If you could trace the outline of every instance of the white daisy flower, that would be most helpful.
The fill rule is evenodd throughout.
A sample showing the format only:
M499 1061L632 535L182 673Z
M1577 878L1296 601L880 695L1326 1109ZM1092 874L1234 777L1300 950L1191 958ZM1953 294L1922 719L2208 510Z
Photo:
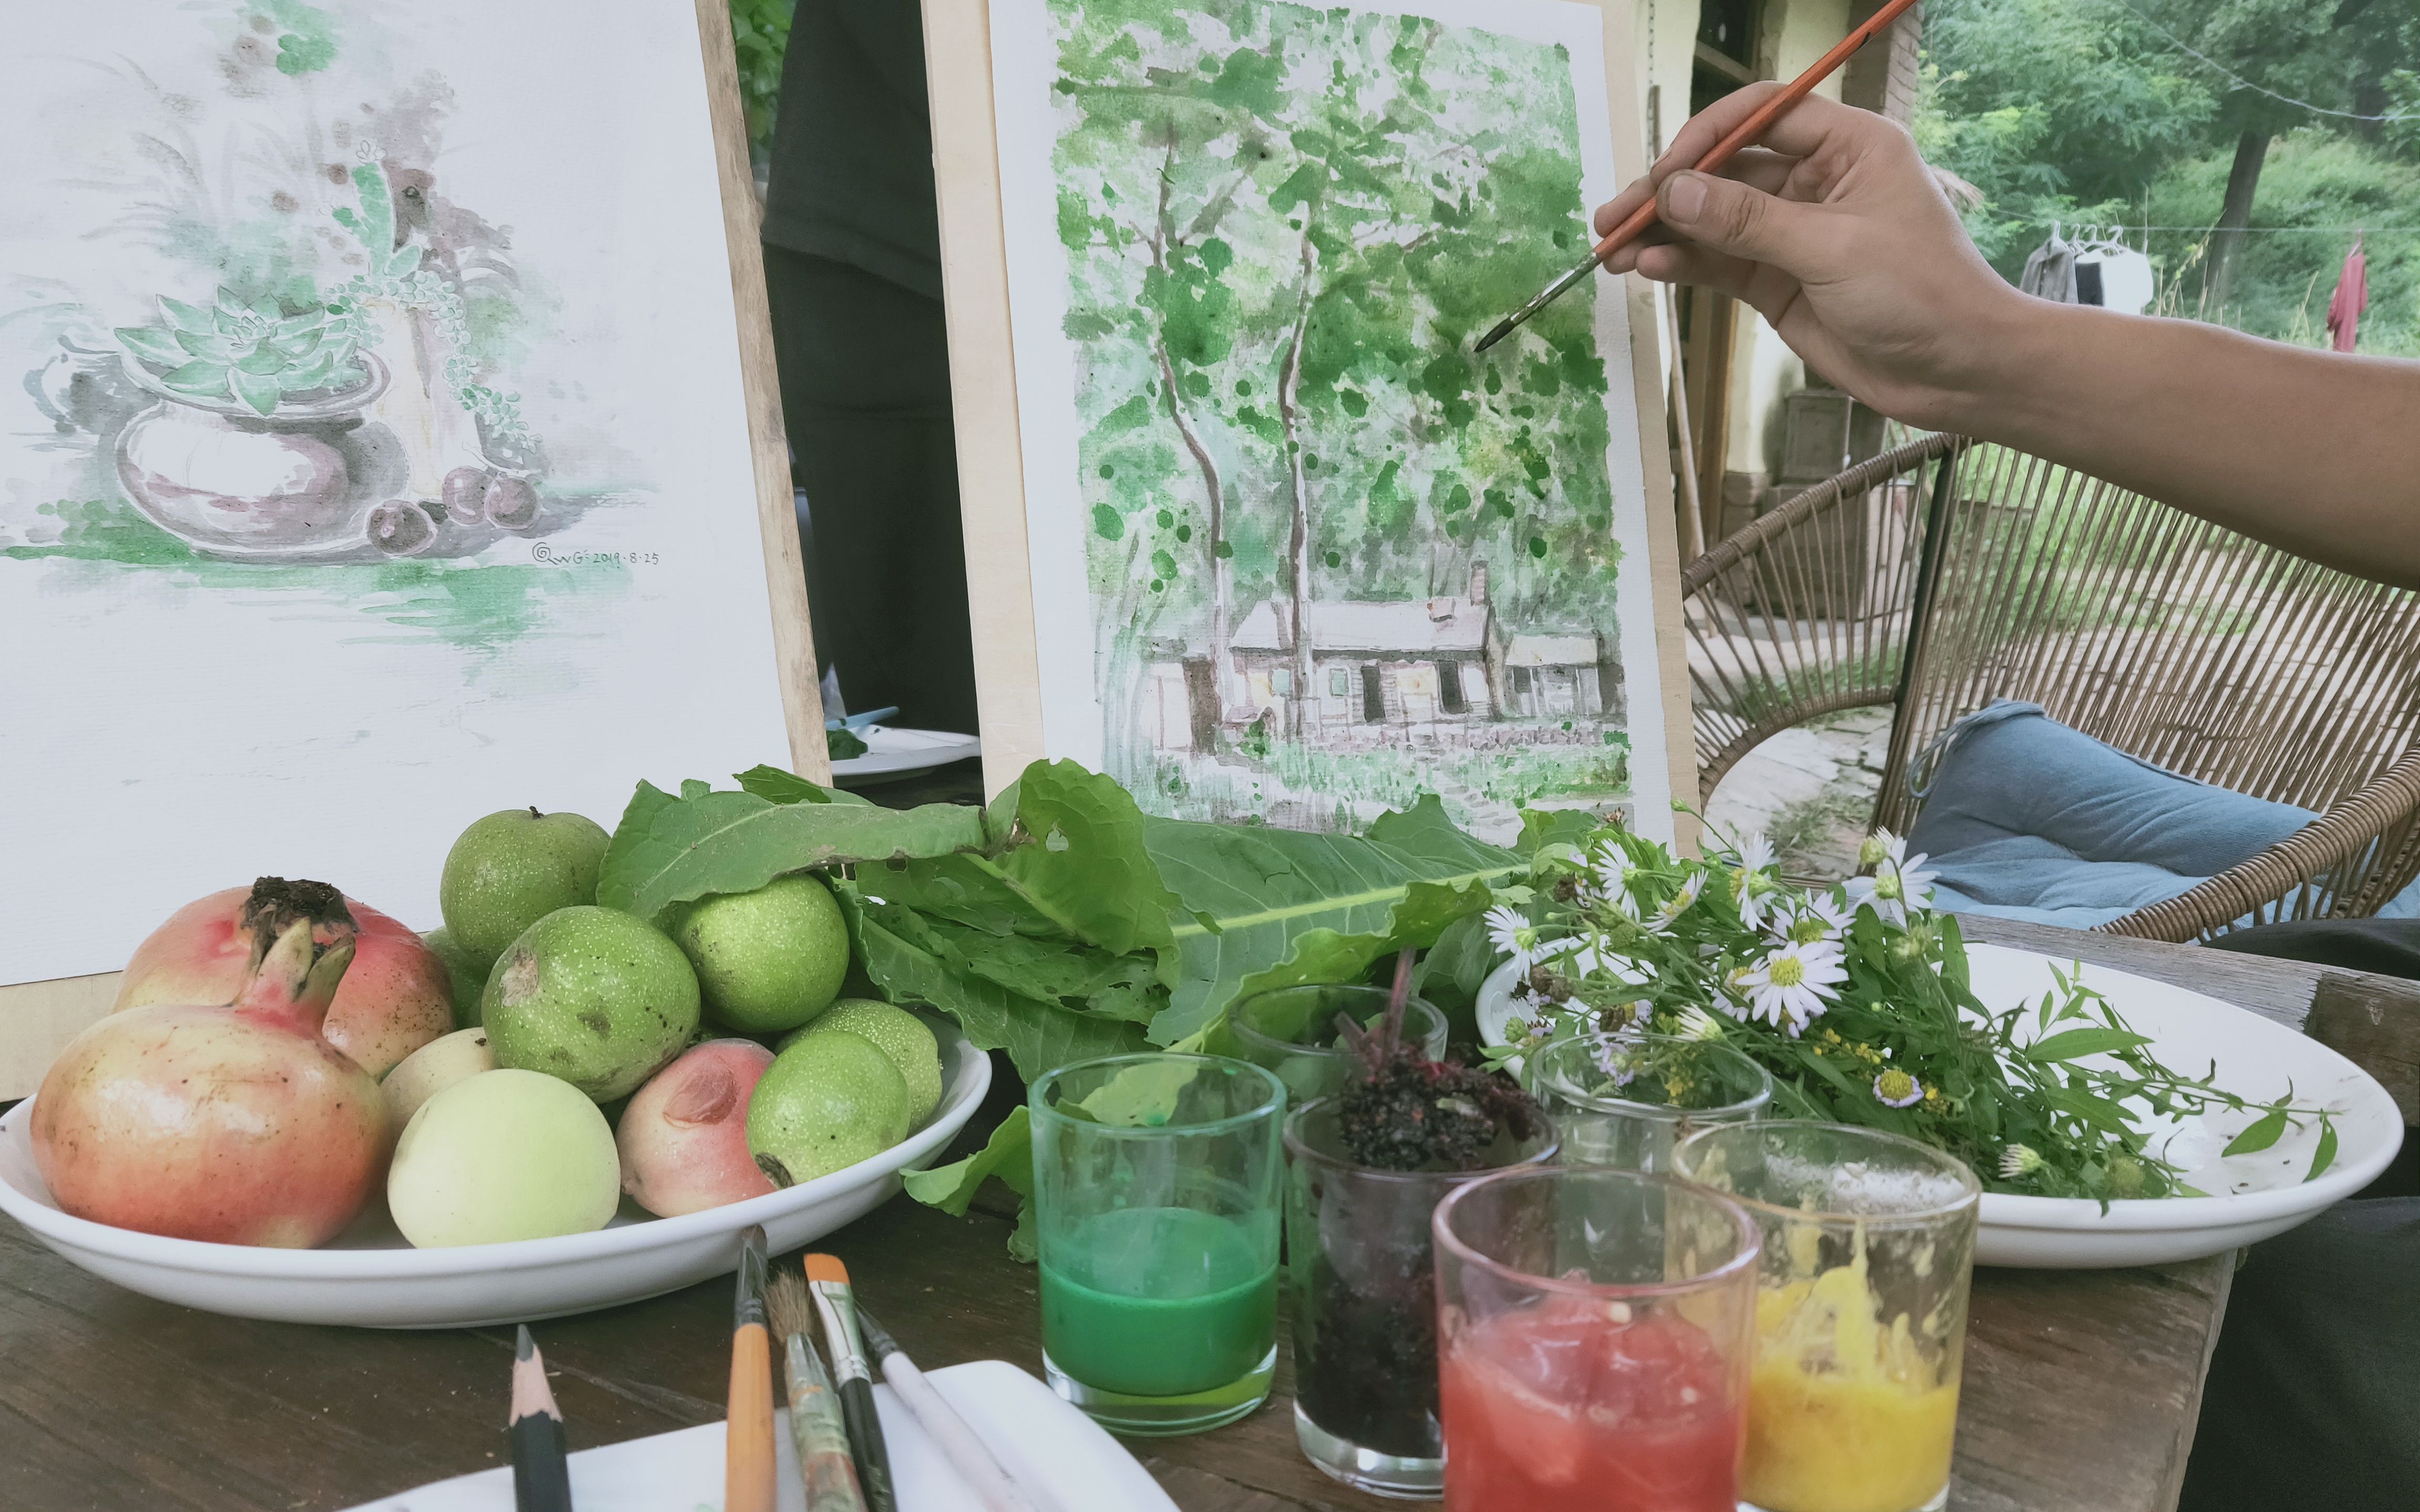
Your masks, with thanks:
M1796 943L1810 944L1839 939L1851 921L1852 915L1828 893L1808 893L1793 899L1777 912L1772 926L1776 933Z
M1752 930L1761 926L1771 895L1780 891L1780 884L1775 870L1776 855L1771 841L1761 833L1751 834L1741 847L1737 866L1733 872L1734 894L1743 922Z
M1871 875L1853 878L1846 884L1853 904L1869 905L1888 924L1906 928L1911 910L1927 910L1932 905L1931 885L1938 873L1922 866L1929 857L1922 853L1908 858L1887 857Z
M1722 1020L1703 1008L1689 1004L1679 1011L1676 1029L1678 1038L1700 1041L1716 1041L1725 1038L1726 1031Z
M1752 966L1736 974L1737 984L1745 990L1751 1013L1794 1037L1826 1011L1837 995L1837 986L1847 979L1842 951L1837 944L1782 942Z
M1484 922L1490 941L1496 950L1510 957L1514 965L1514 976L1526 976L1543 954L1542 931L1516 909L1509 905L1499 905L1486 912Z
M1650 932L1660 933L1669 931L1683 915L1694 904L1702 889L1703 874L1692 872L1673 894L1659 904L1649 923Z
M1903 1070L1892 1069L1881 1072L1874 1081L1873 1093L1878 1101L1892 1108L1902 1108L1919 1102L1926 1096L1926 1090L1920 1082Z
M2000 1174L2004 1180L2022 1180L2041 1168L2045 1163L2042 1156L2029 1147L2020 1143L2009 1146L2003 1152L2000 1166Z

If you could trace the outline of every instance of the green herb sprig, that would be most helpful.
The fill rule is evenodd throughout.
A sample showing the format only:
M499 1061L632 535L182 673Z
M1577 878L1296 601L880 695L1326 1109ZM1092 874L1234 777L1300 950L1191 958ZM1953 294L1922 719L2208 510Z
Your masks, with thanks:
M1540 854L1539 890L1528 913L1499 906L1487 921L1497 949L1522 961L1528 1016L1487 1057L1498 1066L1590 1029L1633 1027L1737 1045L1775 1076L1774 1114L1876 1127L1915 1137L1959 1156L1994 1192L2102 1200L2198 1195L2153 1147L2158 1119L2258 1107L2261 1115L2226 1149L2231 1156L2272 1147L2288 1129L2316 1122L2319 1133L2306 1180L2330 1167L2338 1145L2328 1110L2286 1098L2257 1105L2215 1084L2164 1066L2109 1000L2063 970L2041 1001L1993 1014L1972 994L1958 920L1929 908L1931 875L1896 837L1877 833L1859 857L1866 873L1832 889L1795 889L1780 880L1770 845L1758 837L1693 862L1626 831L1607 830Z

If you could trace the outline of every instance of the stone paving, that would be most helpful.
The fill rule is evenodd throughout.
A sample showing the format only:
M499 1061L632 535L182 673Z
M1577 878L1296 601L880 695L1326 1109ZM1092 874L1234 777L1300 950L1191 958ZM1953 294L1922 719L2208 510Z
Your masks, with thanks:
M1707 819L1718 833L1740 836L1760 830L1774 839L1784 874L1802 881L1835 881L1854 872L1856 852L1869 822L1887 750L1892 710L1880 707L1854 709L1823 717L1767 739L1726 774L1708 805Z

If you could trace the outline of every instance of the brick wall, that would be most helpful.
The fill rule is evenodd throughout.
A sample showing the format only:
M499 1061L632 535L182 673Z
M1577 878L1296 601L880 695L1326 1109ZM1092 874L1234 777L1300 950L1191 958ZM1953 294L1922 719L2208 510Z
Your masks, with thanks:
M1911 118L1918 77L1922 7L1920 3L1900 18L1887 33L1866 47L1847 64L1842 76L1841 99L1847 103L1869 110L1904 124ZM1851 27L1860 24L1880 9L1884 0L1853 0L1850 15Z

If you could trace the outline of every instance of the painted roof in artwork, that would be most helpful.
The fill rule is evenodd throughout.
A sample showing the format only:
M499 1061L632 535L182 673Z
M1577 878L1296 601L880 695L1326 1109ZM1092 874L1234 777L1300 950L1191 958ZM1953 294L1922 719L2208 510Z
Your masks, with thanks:
M1578 666L1594 665L1598 660L1597 641L1593 636L1556 634L1515 634L1509 639L1503 661L1507 667Z
M1487 625L1487 606L1463 598L1394 601L1313 601L1304 609L1314 652L1344 654L1434 653L1481 653L1484 648ZM1266 599L1253 609L1231 637L1230 645L1235 651L1278 652L1292 647L1277 602Z

